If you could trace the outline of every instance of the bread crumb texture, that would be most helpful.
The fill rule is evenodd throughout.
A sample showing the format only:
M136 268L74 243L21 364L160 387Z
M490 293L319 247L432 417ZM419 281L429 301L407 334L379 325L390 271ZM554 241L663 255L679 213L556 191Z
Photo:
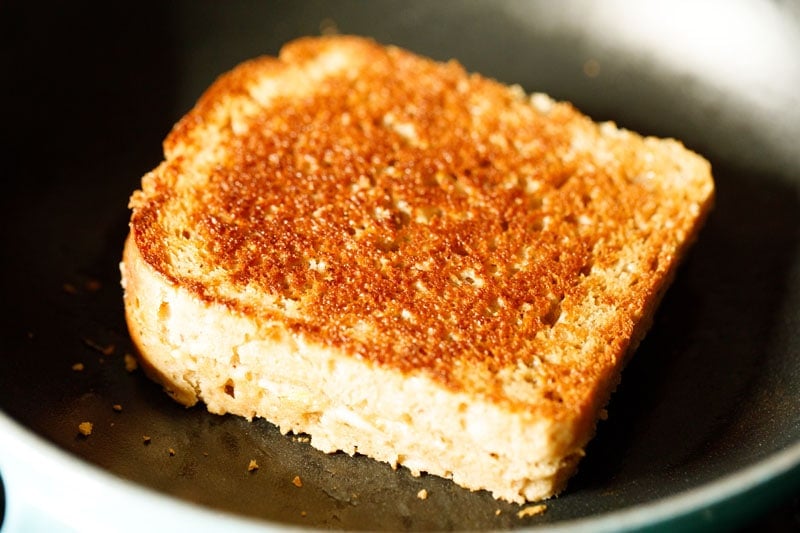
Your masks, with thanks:
M122 265L127 319L145 371L182 404L204 401L212 412L265 417L287 432L310 434L312 445L325 451L358 452L418 472L430 472L515 502L537 499L559 492L577 464L626 359L646 331L659 300L712 204L713 184L708 163L673 140L645 138L609 123L596 124L569 105L467 72L456 62L439 63L361 38L336 36L294 40L278 56L250 60L219 79L165 139L165 161L142 179L142 189L131 196L131 231Z

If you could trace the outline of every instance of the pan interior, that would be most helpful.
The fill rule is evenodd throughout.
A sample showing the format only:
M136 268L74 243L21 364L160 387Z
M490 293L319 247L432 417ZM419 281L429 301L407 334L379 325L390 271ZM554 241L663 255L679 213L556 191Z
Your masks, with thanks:
M774 3L726 3L723 10L671 18L653 8L582 2L447 2L313 3L189 2L95 9L58 6L46 11L4 3L0 9L3 72L13 73L13 83L2 83L3 100L11 103L2 124L6 192L0 196L4 275L0 277L5 314L1 322L0 409L57 446L120 476L167 494L244 515L298 525L361 529L476 529L559 523L630 509L693 489L748 468L800 444L800 271L798 253L800 220L799 85L800 18L795 7ZM142 175L161 160L160 140L217 75L245 59L276 50L293 37L335 30L371 36L441 60L456 57L470 70L570 101L597 120L610 120L646 134L677 137L712 161L718 192L716 209L665 299L652 328L627 370L576 478L562 496L547 503L547 513L526 519L517 518L517 507L431 476L416 477L364 458L321 454L298 437L282 436L270 423L218 416L176 405L137 371L126 371L124 355L132 352L122 309L118 264L127 227L127 199ZM87 420L95 425L90 438L78 435L77 426ZM745 505L732 514L756 511ZM248 473L250 459L261 467Z

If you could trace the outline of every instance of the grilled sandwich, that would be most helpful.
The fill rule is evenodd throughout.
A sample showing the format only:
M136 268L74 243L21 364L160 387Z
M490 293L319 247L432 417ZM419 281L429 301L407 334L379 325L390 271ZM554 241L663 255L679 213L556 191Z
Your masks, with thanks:
M609 123L595 123L570 105L468 72L455 61L441 63L360 37L332 36L291 41L277 56L249 60L218 79L165 138L163 163L145 176L130 201L132 213L121 269L127 320L144 368L177 401L188 406L202 401L211 412L266 418L285 432L309 434L313 446L326 452L358 453L418 472L441 475L470 490L489 490L497 498L515 502L540 500L560 492L578 463L627 360L648 329L657 306L710 209L714 187L708 162L676 141L643 137Z

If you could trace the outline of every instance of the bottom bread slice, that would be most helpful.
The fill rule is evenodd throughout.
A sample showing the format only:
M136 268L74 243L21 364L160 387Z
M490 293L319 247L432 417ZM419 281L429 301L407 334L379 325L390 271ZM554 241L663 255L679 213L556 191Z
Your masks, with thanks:
M425 375L409 375L340 353L336 350L305 342L302 337L289 333L281 323L263 323L214 302L205 302L183 287L171 283L143 259L132 238L127 239L121 266L127 319L132 339L139 348L143 370L176 400L189 407L202 399L211 413L262 417L276 424L282 432L308 433L314 447L326 452L360 453L395 466L401 463L415 474L423 472L449 478L465 488L490 490L494 497L514 502L539 500L558 493L572 474L593 431L596 411L606 402L609 390L603 390L583 415L567 422L538 417L530 411L506 408L487 399L448 389Z

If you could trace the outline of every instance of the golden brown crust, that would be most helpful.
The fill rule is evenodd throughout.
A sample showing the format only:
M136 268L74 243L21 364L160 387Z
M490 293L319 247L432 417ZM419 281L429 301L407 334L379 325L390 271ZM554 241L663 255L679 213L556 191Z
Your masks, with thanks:
M567 104L544 101L539 106L519 91L465 71L455 62L441 64L355 37L298 40L283 49L279 59L265 58L245 63L215 83L165 141L166 162L148 176L132 200L131 233L143 258L163 276L209 302L221 303L242 314L284 321L290 331L375 364L407 373L425 373L453 390L462 390L555 418L573 420L587 435L619 372L632 341L638 341L679 258L709 208L713 188L707 163L673 142L657 141L593 123ZM284 92L263 82L273 78L289 88Z

